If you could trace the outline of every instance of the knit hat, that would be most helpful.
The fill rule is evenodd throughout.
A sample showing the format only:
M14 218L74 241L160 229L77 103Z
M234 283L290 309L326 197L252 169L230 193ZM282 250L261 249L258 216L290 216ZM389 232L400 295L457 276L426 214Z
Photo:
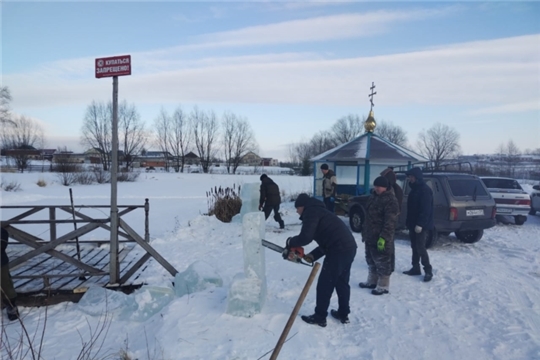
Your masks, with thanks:
M382 176L378 176L374 181L374 186L379 187L383 187L388 188L389 186L389 180Z
M321 170L328 170L329 168L327 164L325 163L326 164L322 164L320 167Z
M300 193L302 194L299 194L294 204L295 208L302 207L303 207L307 204L310 197L309 195L305 193Z
M262 174L260 177L260 179L261 181L266 178L268 178L268 177L266 174Z

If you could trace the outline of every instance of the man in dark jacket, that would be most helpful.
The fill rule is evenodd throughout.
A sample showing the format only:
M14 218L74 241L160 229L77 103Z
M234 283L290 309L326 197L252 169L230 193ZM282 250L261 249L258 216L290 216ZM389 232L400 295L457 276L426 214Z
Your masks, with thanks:
M322 188L323 188L322 192L324 204L329 211L334 212L337 184L337 178L333 170L329 169L328 164L322 164L320 168L323 174Z
M9 269L9 260L7 256L6 251L9 239L9 234L7 230L1 227L1 241L0 278L1 299L7 313L9 320L14 320L18 319L19 315L18 309L15 303L17 295L14 288Z
M304 257L306 261L313 262L325 255L321 272L318 278L315 313L310 316L301 316L305 322L325 327L331 297L335 288L338 298L338 310L332 310L331 315L345 324L349 322L348 315L350 311L349 301L350 297L350 289L349 282L351 265L356 254L357 244L348 226L334 214L326 209L322 202L305 194L300 194L294 203L302 223L300 234L287 240L287 248L304 246L315 240L319 246Z
M366 211L365 224L362 229L362 239L365 244L365 256L369 271L367 281L359 283L360 288L365 288L372 289L371 293L374 295L380 295L389 293L389 284L390 276L393 271L393 262L395 250L394 243L394 235L399 213L398 203L393 190L388 181L385 177L381 176L374 180L374 190L368 200L366 207Z
M270 178L266 174L262 174L260 178L261 181L260 192L259 210L265 211L264 212L266 220L272 211L274 211L274 220L279 223L280 229L284 229L284 222L281 217L279 212L280 202L281 204L280 191L278 185Z
M411 190L408 196L406 225L408 229L411 242L412 254L412 268L402 273L409 275L421 275L420 264L420 260L425 271L424 282L430 282L433 276L432 269L425 245L428 232L434 228L433 211L433 194L431 189L424 181L421 169L416 166L406 172L409 179Z

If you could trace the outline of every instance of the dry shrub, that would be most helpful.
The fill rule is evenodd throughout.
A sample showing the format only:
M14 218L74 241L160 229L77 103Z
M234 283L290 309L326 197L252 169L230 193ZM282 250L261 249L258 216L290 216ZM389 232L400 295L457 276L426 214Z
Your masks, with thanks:
M110 181L110 172L106 171L100 166L95 166L91 168L91 170L94 176L94 180L99 184L109 183Z
M20 185L21 184L16 181L12 181L8 183L9 182L4 182L4 180L1 180L0 183L0 188L5 191L13 191L13 192L21 190Z
M233 216L239 213L242 205L242 202L239 195L240 191L240 185L237 190L235 184L232 188L226 187L228 188L217 187L213 188L205 194L207 195L208 211L207 215L211 216L214 215L221 221L226 223L231 222Z
M129 172L123 171L117 174L117 181L120 182L135 182L139 176L141 174L138 172Z
M40 187L45 187L47 186L47 182L43 179L42 178L38 179L38 180L36 184Z
M85 172L76 173L75 178L75 182L82 185L90 185L94 183L94 177L92 173L84 171Z

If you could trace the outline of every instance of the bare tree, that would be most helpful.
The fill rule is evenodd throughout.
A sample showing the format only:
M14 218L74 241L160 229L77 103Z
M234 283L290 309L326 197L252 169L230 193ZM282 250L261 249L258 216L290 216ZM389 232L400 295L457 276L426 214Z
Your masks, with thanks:
M363 124L365 119L361 120L359 116L355 114L350 114L337 120L331 128L331 132L333 135L334 141L334 146L336 146L347 142L362 134L363 130Z
M296 143L292 143L287 145L288 161L289 159L290 163L298 165L300 164L300 162L297 151L297 145Z
M112 132L111 128L112 124L112 112L106 105L93 101L87 108L83 123L81 130L81 143L86 146L97 150L100 154L101 161L103 165L104 170L108 170L109 163L112 147Z
M501 161L506 164L507 170L505 171L507 176L514 177L515 173L515 169L517 165L520 161L521 152L517 146L513 141L514 140L509 140L506 145L500 144L497 151L498 151L501 157Z
M331 133L327 131L321 131L314 135L309 142L309 158L323 153L335 147L335 141Z
M439 123L437 123L426 131L422 131L419 135L418 144L419 151L431 161L432 161L435 168L439 168L442 163L449 159L455 158L459 155L460 149L459 140L460 136L458 132L450 127Z
M247 120L236 116L235 114L227 112L223 116L223 121L222 125L223 129L223 149L228 173L232 173L235 174L242 158L245 155L250 151L256 151L257 146L254 134Z
M160 113L154 122L154 126L156 131L156 139L157 145L166 157L166 162L165 167L168 171L168 158L170 142L169 138L171 134L172 119L163 108Z
M190 115L190 121L196 148L198 153L204 173L208 173L212 157L213 159L217 151L216 146L216 141L218 134L219 126L214 112L210 112L207 114L195 107Z
M8 126L4 128L1 135L2 143L2 147L7 150L7 153L9 157L13 158L19 170L22 172L27 168L31 159L37 155L36 150L42 148L44 141L44 132L42 127L36 122L31 119L24 116L20 116L9 119L9 121L13 123L13 126Z
M394 144L404 147L408 146L407 145L407 139L406 132L399 126L392 124L394 123L381 121L375 129L375 133L378 135Z
M126 165L126 169L129 169L135 157L145 146L148 140L148 133L145 128L145 124L141 121L140 116L134 104L129 106L125 100L118 106L118 114L119 146L124 152L124 158ZM112 109L112 103L110 105Z
M10 91L8 87L7 86L4 86L0 87L0 124L3 125L9 124L13 124L13 121L11 120L10 107L10 103L12 99Z
M170 122L168 141L169 143L169 148L176 161L176 171L184 172L185 156L189 147L191 138L191 134L188 116L183 111L179 105L173 115L169 120Z

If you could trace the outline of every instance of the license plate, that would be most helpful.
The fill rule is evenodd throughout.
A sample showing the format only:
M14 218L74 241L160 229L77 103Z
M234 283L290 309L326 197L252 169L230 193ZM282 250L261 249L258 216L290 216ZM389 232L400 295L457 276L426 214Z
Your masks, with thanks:
M512 211L512 209L504 208L497 208L497 212L500 213L511 213Z
M466 215L469 216L475 216L484 215L484 210L482 209L479 209L475 210L466 210Z

